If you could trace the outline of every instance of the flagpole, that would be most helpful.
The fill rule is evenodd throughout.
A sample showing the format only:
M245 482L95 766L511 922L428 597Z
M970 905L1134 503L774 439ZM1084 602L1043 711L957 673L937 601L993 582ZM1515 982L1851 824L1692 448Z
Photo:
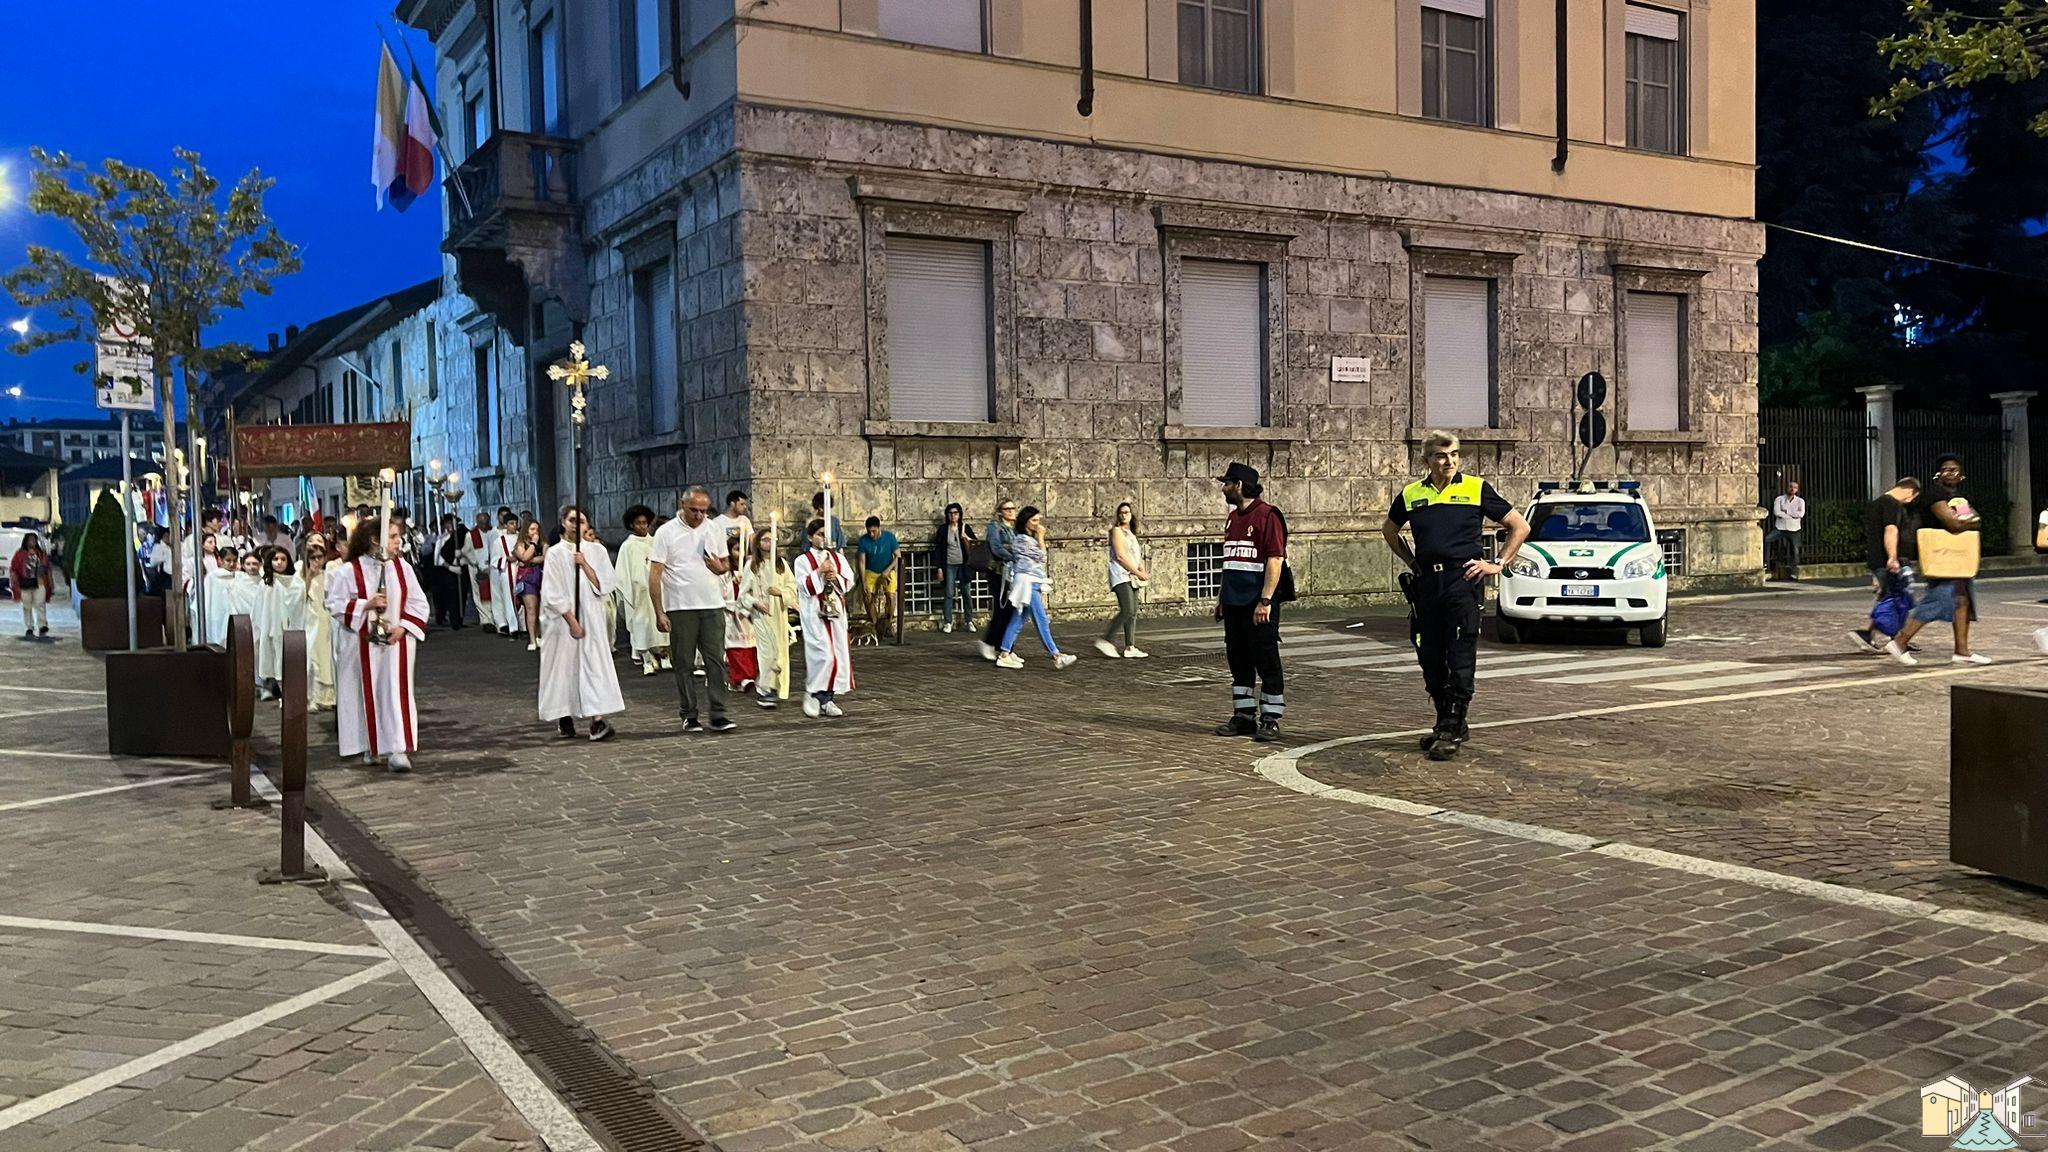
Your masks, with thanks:
M448 150L446 142L446 130L435 106L429 86L424 83L417 65L403 34L399 33L397 38L400 48L406 57L412 83L420 89L428 113L430 129L435 133L434 149L439 155L445 172L452 177L456 174L459 167ZM474 216L474 206L460 180L450 180L466 216ZM387 51L389 44L382 22L372 20Z

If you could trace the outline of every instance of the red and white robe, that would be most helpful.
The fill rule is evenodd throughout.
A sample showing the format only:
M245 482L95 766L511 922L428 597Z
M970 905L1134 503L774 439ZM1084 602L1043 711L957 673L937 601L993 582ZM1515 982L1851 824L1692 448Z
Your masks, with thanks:
M500 630L509 633L519 633L525 631L522 611L514 588L519 569L513 553L518 541L516 532L501 529L487 536L492 558L491 585L491 598L494 605L493 614Z
M797 590L805 653L807 692L843 694L852 691L855 685L844 608L855 582L848 563L837 553L807 549L792 565ZM828 592L837 592L838 616L828 618L821 609Z
M496 619L491 576L491 542L496 536L495 530L487 531L481 528L473 527L465 530L461 554L470 576L474 582L473 597L478 613L480 626L493 627Z
M384 563L366 556L340 564L328 573L326 607L334 622L336 716L340 755L350 757L367 752L376 758L417 749L418 714L415 693L417 644L425 637L429 615L427 598L412 567L401 558ZM381 590L387 595L384 616L395 638L390 644L372 642L373 617L368 601Z

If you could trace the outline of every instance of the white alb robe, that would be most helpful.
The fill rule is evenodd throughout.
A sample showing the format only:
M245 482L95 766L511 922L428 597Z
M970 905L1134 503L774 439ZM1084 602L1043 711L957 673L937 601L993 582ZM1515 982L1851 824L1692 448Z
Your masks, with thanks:
M332 709L335 702L335 659L333 643L333 621L326 608L326 597L330 574L339 567L340 561L328 561L318 572L309 572L305 578L305 599L299 607L306 635L309 707L315 710Z
M497 619L495 594L492 590L492 551L497 534L495 530L472 528L464 530L461 548L464 561L468 566L467 576L472 582L472 597L477 609L480 625L487 628L495 626Z
M616 577L633 653L636 658L650 651L667 650L670 638L658 629L653 607L649 583L652 536L630 536L621 544L616 565Z
M518 544L517 532L501 530L487 535L487 543L491 551L491 591L494 617L500 630L512 633L524 632L523 616L515 592L516 564L514 551Z
M414 571L402 558L383 563L367 556L341 563L327 575L326 609L334 621L336 715L340 754L345 758L366 752L377 758L416 751L418 722L414 672L417 645L425 637L428 621L427 599ZM383 614L394 640L384 645L371 641L373 616L367 602L381 590L386 594L387 606Z
M806 660L806 690L811 693L826 692L841 694L854 690L854 680L845 615L846 598L855 585L849 564L837 553L808 549L794 561L793 574L797 589ZM828 619L820 609L827 592L837 590L840 615Z
M270 583L264 584L258 597L252 623L257 648L256 677L258 681L283 681L283 634L289 630L302 630L306 589L304 580L295 575L276 577Z
M581 553L597 576L596 586L576 568L574 543L564 540L550 547L545 554L541 592L541 609L551 623L540 631L539 719L604 717L625 710L611 648L611 637L604 631L605 599L617 582L608 553L601 543L584 542ZM575 638L565 622L553 625L573 613L585 630L582 639Z
M196 563L188 555L183 568L183 586L188 616L188 632L190 645L196 646L225 642L224 632L216 633L209 627L212 616L213 585L207 585L207 598L209 602L209 611L206 618L201 617L198 590L199 584L209 579L220 567L211 554L202 554Z
M228 632L231 618L236 615L250 616L253 630L257 607L264 586L259 578L248 577L239 570L217 566L208 574L206 587L207 643L225 645L228 641Z

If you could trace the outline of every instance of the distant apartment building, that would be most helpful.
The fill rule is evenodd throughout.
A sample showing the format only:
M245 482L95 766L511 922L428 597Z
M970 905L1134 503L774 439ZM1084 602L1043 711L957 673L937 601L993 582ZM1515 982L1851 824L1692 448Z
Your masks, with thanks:
M1753 579L1761 560L1755 509L1757 339L1752 0L773 0L400 0L399 16L437 44L437 97L459 167L447 183L449 279L517 352L446 419L488 427L501 474L522 473L543 505L570 492L568 403L543 372L579 336L613 377L591 393L586 468L595 514L610 525L634 501L672 508L678 485L740 486L792 523L828 472L850 519L875 513L913 542L952 500L983 520L1000 495L1045 509L1055 538L1054 585L1066 605L1102 603L1102 527L1120 500L1136 504L1151 548L1153 602L1201 604L1215 589L1222 507L1212 478L1232 459L1254 464L1290 518L1299 588L1310 601L1386 592L1395 574L1377 529L1430 427L1462 435L1466 465L1518 499L1571 470L1571 384L1595 369L1608 378L1610 441L1590 456L1587 475L1641 479L1676 572L1696 583Z
M66 467L107 459L118 459L120 454L120 425L117 417L28 419L11 419L0 425L0 446L57 461ZM153 446L148 442L156 437L157 422L145 415L139 415L131 421L131 444L138 455L147 454Z

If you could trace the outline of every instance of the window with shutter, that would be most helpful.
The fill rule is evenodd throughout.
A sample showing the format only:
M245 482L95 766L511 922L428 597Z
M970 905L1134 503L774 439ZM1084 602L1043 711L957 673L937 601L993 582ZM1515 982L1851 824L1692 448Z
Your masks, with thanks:
M888 39L972 52L985 51L984 0L879 0L877 29L880 36Z
M1263 264L1185 258L1180 262L1181 334L1181 425L1207 427L1256 427L1266 423L1266 327L1265 268Z
M666 259L634 274L635 362L649 429L656 434L672 432L680 427L680 401L677 360L677 338L672 265Z
M1681 332L1682 298L1675 295L1632 291L1626 295L1626 427L1635 431L1675 431L1685 429Z
M982 242L889 236L886 243L889 420L911 422L985 423L993 419L993 379L990 335L989 246Z
M1178 0L1179 82L1253 94L1261 90L1259 25L1261 16L1259 0Z
M1488 0L1424 0L1421 16L1421 60L1423 111L1425 117L1475 125L1489 124L1491 117L1489 49L1486 21Z
M1626 133L1628 147L1676 154L1684 152L1683 71L1683 18L1675 11L1630 3L1625 12L1625 86Z
M1434 428L1457 429L1489 428L1494 425L1494 357L1492 280L1430 275L1425 280L1425 423Z

